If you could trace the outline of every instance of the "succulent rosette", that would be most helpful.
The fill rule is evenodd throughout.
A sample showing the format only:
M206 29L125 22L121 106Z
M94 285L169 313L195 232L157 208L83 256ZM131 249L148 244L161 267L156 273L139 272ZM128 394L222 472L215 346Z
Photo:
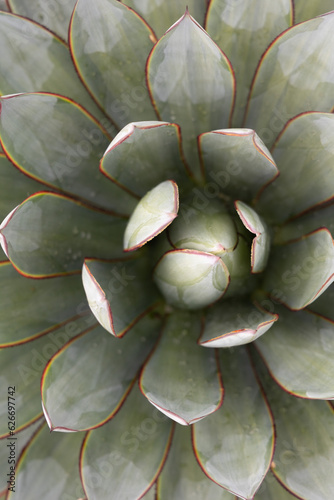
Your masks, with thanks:
M109 0L47 1L10 0L0 3L0 173L0 238L3 251L0 264L1 423L0 488L5 499L85 500L185 499L330 500L333 494L334 426L332 400L334 396L333 228L334 156L334 11L333 1L205 0L172 1Z

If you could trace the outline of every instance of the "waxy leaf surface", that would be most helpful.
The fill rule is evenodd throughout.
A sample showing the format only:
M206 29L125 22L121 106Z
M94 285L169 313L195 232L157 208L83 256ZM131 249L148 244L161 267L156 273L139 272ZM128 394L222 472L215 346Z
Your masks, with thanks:
M274 458L272 465L272 471L286 489L298 497L307 500L322 500L331 498L334 487L333 474L332 474L334 459L334 426L333 409L326 401L307 400L291 396L282 390L271 378L261 362L256 360L256 369L261 378L274 418L277 437Z
M222 407L212 415L193 426L193 444L197 459L207 476L229 491L244 499L251 499L262 482L271 462L274 442L273 421L266 402L255 377L245 348L239 347L237 352L228 350L219 350L223 378L225 390L225 395Z
M199 138L199 149L208 184L214 184L217 189L233 199L239 199L248 202L255 198L268 183L272 182L274 178L278 175L278 171L274 161L270 153L262 141L253 130L247 129L225 129L202 134Z
M46 364L50 357L54 354L69 340L74 336L90 328L92 324L92 316L83 316L83 317L72 321L49 333L37 339L12 348L4 348L0 350L0 364L2 371L1 400L6 402L6 405L2 405L0 411L0 436L8 436L8 409L7 407L8 387L15 387L15 405L17 417L16 432L29 425L43 415L41 405L40 382L43 371Z
M174 181L166 180L153 188L140 200L133 212L128 222L124 235L124 250L129 251L138 249L163 231L168 226L169 226L176 217L179 209L179 197L178 186Z
M334 195L334 171L333 167L334 155L334 115L327 113L305 113L291 120L284 129L274 146L272 152L279 167L280 175L261 195L258 206L259 210L276 223L284 221L331 199Z
M193 250L173 250L166 253L158 263L154 271L154 278L155 282L169 303L177 307L180 306L187 309L195 309L209 305L223 296L229 284L229 274L226 266L220 258L212 254Z
M13 211L5 220L1 227L2 246L12 263L24 274L35 277L52 276L71 273L80 271L84 257L110 258L123 256L122 239L126 223L123 219L118 218L93 210L87 206L61 195L49 193L37 193L29 198Z
M117 411L127 395L133 383L135 376L154 345L159 331L160 321L146 318L135 326L129 335L121 341L107 334L103 328L98 327L69 343L51 359L44 372L42 387L42 400L49 427L58 431L75 430L85 430L101 425Z
M295 23L299 23L313 18L325 13L333 10L333 0L314 0L306 2L303 0L293 0L295 17Z
M231 300L220 302L208 310L202 335L200 339L200 345L207 347L230 347L245 344L253 341L265 333L273 324L278 319L277 315L268 313L250 302L243 300L239 300L231 299Z
M27 500L34 500L37 498L42 498L46 500L53 500L56 498L78 498L83 494L78 467L78 463L81 445L83 440L83 435L79 434L64 434L60 436L56 434L51 434L45 424L41 428L32 439L18 463L15 493L9 492L8 499L15 500L16 497L23 498Z
M214 42L210 38L200 25L187 13L168 30L166 34L158 41L151 53L147 65L147 79L149 89L160 119L178 123L181 127L185 156L196 176L200 176L196 143L196 137L201 133L214 129L228 126L233 105L234 97L234 79L230 63Z
M69 38L71 51L74 63L79 75L97 102L120 128L134 120L152 120L156 118L145 84L145 63L148 55L155 41L155 35L145 22L133 11L115 0L80 0L76 5L71 22Z
M136 204L136 200L113 183L108 182L98 169L100 159L110 139L105 130L99 126L95 120L79 106L69 100L56 95L44 94L24 94L13 97L1 99L0 136L3 148L8 156L21 171L36 180L56 189L104 209L129 214Z
M200 468L196 460L192 447L190 428L184 428L180 426L176 426L171 448L165 465L162 472L159 477L157 488L157 500L169 500L182 499L203 500L234 500L233 496L213 482L208 479Z
M12 12L31 19L45 26L59 35L65 40L67 40L68 28L71 16L76 0L56 0L52 0L52 2L46 2L42 0L7 0Z
M174 312L168 319L157 347L145 365L140 378L140 385L143 393L151 403L170 418L183 425L188 425L205 417L216 410L222 402L222 389L214 352L205 350L196 344L200 333L201 324L199 316L193 313L183 312Z
M208 203L205 210L197 205L196 201L190 199L190 202L186 201L181 205L179 216L168 230L170 240L176 248L191 249L217 254L235 249L238 239L236 227L231 217L228 213L225 206L221 201L213 200Z
M331 48L334 42L334 13L330 13L290 28L277 38L275 40L261 58L251 89L245 125L256 129L268 147L272 145L277 135L289 119L302 112L315 110L329 112L333 108L334 70L331 54ZM316 67L316 71L309 70Z
M93 101L81 83L74 69L69 50L66 44L54 34L41 26L31 21L12 14L0 12L0 44L1 48L0 59L0 95L13 94L20 92L33 92L38 91L55 93L67 96L80 104L101 121L105 127L114 130L109 121Z
M146 255L141 258L132 260L122 260L110 262L88 259L84 263L82 274L83 284L89 305L96 318L105 329L116 337L121 337L149 310L159 301L159 295L150 277L151 269Z
M55 329L60 325L74 319L88 309L85 305L85 297L82 287L80 276L70 276L54 278L52 282L45 280L30 280L23 277L15 270L9 262L1 262L0 267L0 278L1 282L0 293L0 346L10 346L28 341Z
M292 24L293 8L291 0L277 0L273 2L265 0L249 0L245 2L232 2L228 0L210 0L206 19L205 28L211 37L226 54L232 64L236 77L237 85L236 104L233 119L233 126L241 126L244 114L251 81L260 57L272 40Z
M192 16L203 26L206 9L206 0L178 0L176 3L171 1L167 2L159 0L151 0L148 2L144 2L141 0L122 0L122 2L137 11L149 24L155 32L159 39L184 13L187 7Z
M154 409L141 394L137 386L135 386L122 407L112 420L100 428L89 432L82 449L81 464L81 472L85 493L90 500L102 500L109 497L112 490L113 497L118 500L139 499L152 486L164 463L170 444L173 426L171 421ZM103 469L108 471L101 481L93 481Z
M303 398L318 399L334 399L334 323L316 314L305 311L292 312L282 307L278 307L279 320L273 327L270 332L262 338L257 340L256 344L272 376L285 390Z
M177 125L165 122L135 122L124 127L114 139L106 151L101 161L100 167L102 172L109 178L137 197L142 197L150 190L165 180L172 179L181 187L187 182L186 168L182 157L180 129Z
M267 291L276 299L283 303L293 310L297 310L302 309L315 300L332 283L334 275L334 247L332 237L327 229L320 229L299 239L283 245L273 247L265 277L264 286Z

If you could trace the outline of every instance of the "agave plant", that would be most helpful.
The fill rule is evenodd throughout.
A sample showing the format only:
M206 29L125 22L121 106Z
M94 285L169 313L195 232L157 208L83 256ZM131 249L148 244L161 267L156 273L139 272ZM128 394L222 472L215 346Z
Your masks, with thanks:
M334 94L334 20L333 1L271 0L192 0L173 2L166 0L77 0L9 0L0 2L0 162L1 170L0 201L2 258L0 264L0 319L1 399L0 496L9 499L86 500L184 499L329 500L333 498L334 428L332 400L334 396L333 230Z

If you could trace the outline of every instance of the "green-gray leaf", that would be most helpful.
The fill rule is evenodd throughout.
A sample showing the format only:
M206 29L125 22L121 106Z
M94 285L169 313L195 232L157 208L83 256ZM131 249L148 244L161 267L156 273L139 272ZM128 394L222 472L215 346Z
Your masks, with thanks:
M122 337L136 322L159 302L160 297L150 277L151 271L148 256L144 255L140 258L132 260L122 260L109 262L90 259L85 260L82 273L83 284L89 305L93 313L102 326L115 337Z
M101 425L111 418L118 410L132 387L135 376L155 343L160 326L160 321L146 317L136 325L125 339L118 340L106 333L104 329L100 327L96 328L67 344L52 357L43 374L41 390L44 410L49 426L53 430L62 431L73 430L80 431L90 429Z
M334 42L334 13L330 13L293 27L284 32L272 43L262 57L253 81L245 125L255 129L268 147L272 145L276 137L288 120L301 112L314 110L330 112L333 107L334 69L331 58L331 48ZM312 72L309 68L316 68Z
M201 325L199 316L193 313L185 312L174 312L168 319L161 339L157 347L143 368L140 380L141 390L150 402L170 418L183 425L188 425L205 417L216 410L220 406L222 399L222 389L219 372L214 352L205 350L196 344L200 333Z
M293 9L291 0L277 0L273 1L263 0L249 0L245 2L226 0L211 0L206 17L205 28L213 39L226 54L233 66L236 76L237 86L236 105L233 117L233 123L236 127L241 126L244 114L251 81L260 57L271 41L283 31L292 25Z
M201 175L197 151L196 138L199 134L210 130L228 126L234 101L234 78L230 63L225 56L197 22L187 13L168 30L166 34L158 41L151 53L147 65L147 76L149 89L160 119L178 123L181 127L185 156L194 173L199 177Z
M276 307L279 314L279 320L267 335L255 342L273 378L287 391L301 397L313 399L334 399L334 325L331 321L306 311L293 312L281 307Z
M130 218L126 227L124 235L124 250L129 251L136 250L144 245L155 237L168 227L177 216L179 208L179 193L177 184L171 180L166 180L156 186L151 190L139 201Z
M110 136L83 108L65 98L55 95L37 93L35 94L23 94L8 98L1 99L0 136L6 154L21 171L36 180L50 187L61 191L103 209L129 215L136 204L136 200L113 183L108 182L99 171L99 161L110 140Z
M273 181L278 174L278 170L274 161L269 151L255 132L249 129L225 129L202 134L199 138L199 149L206 176L207 184L229 196L233 199L242 199L243 201L250 202L259 195L266 185Z
M151 406L140 392L137 386L135 386L116 416L102 427L89 432L82 448L81 465L81 473L84 487L87 497L91 500L101 500L109 497L111 490L114 499L120 500L139 499L152 486L162 467L171 442L172 422ZM108 471L106 476L102 471Z
M293 310L297 310L302 309L312 302L325 291L327 287L331 284L334 278L334 246L332 237L327 229L320 229L305 236L284 245L273 247L265 278L264 287L270 293L272 297L283 303Z
M278 318L277 314L268 313L255 304L241 299L231 299L220 302L209 309L206 317L205 324L200 340L200 345L207 347L230 347L245 344L253 341L269 330Z
M75 7L73 16L71 21L69 38L71 51L75 66L82 80L97 102L120 128L132 121L139 120L155 120L156 116L148 94L145 82L145 61L155 41L155 35L149 27L136 13L116 0L79 0Z
M36 193L11 212L0 227L0 238L3 249L16 268L23 274L34 277L56 276L80 271L85 257L90 256L98 258L115 258L123 256L122 240L126 224L125 220L94 210L89 207L62 195L53 193Z
M245 348L239 346L238 350L219 350L225 390L225 396L222 407L212 415L193 426L193 438L194 448L198 461L205 472L210 478L229 491L244 499L251 499L262 482L272 459L274 443L274 432L272 418L268 407L254 374Z

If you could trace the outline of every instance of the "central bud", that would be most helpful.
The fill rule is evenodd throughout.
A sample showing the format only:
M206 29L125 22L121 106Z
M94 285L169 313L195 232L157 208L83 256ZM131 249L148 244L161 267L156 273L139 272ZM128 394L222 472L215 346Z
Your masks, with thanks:
M136 250L162 232L166 235L164 249L156 258L153 274L154 281L169 304L175 307L185 309L199 309L210 305L220 299L224 294L228 297L245 294L254 287L254 279L251 258L251 234L253 228L256 215L252 209L242 202L236 202L230 214L222 198L208 199L199 208L197 196L189 196L182 202L179 210L178 188L174 181L163 182L150 191L141 199L129 220L124 237L124 251Z

